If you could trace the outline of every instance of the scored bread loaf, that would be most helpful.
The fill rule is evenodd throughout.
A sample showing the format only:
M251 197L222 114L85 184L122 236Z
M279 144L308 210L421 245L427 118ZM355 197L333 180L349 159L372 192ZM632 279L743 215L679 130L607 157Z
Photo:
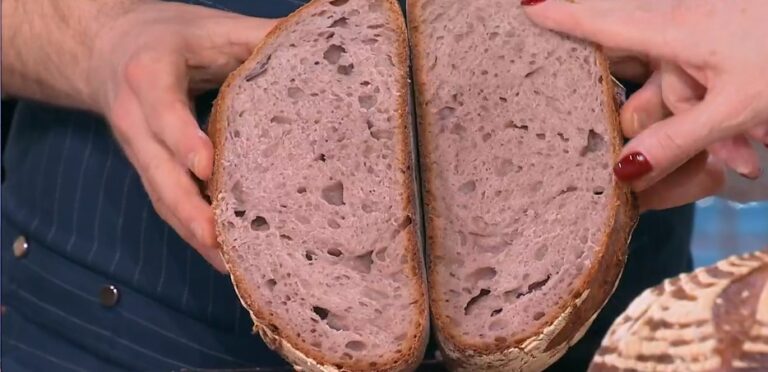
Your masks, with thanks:
M409 0L407 9L416 95L427 235L428 277L433 325L444 356L453 369L467 371L540 371L560 357L585 332L616 286L625 261L627 241L637 219L636 205L628 189L613 178L611 168L622 146L613 87L604 56L593 45L535 27L524 15L519 4L500 0Z
M768 371L768 284L768 251L764 250L740 256L732 256L717 263L665 281L659 285L647 290L634 300L623 314L618 317L610 328L590 366L591 372L612 371Z
M222 252L236 290L265 343L302 371L402 371L415 369L425 350L429 330L426 288L420 243L418 205L413 170L407 40L403 15L394 0L314 0L281 22L256 49L251 57L227 79L217 99L209 130L215 149L215 168L210 190Z

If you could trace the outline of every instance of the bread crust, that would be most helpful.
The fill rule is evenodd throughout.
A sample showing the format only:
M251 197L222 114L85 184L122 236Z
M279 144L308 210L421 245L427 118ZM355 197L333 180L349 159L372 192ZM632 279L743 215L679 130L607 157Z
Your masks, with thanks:
M768 328L768 289L765 282L768 277L768 247L760 251L728 257L712 265L665 280L657 286L647 289L633 301L625 311L614 321L589 367L589 372L620 371L676 371L680 370L695 371L766 370L768 366L765 332Z
M432 253L440 249L435 220L430 219L429 213L425 215L427 232L427 270L433 326L444 357L454 371L536 371L544 369L562 356L568 348L582 337L615 289L626 261L628 240L637 223L638 211L636 200L629 188L614 179L612 209L604 227L605 233L594 263L570 298L560 304L559 310L550 312L546 327L506 342L489 345L478 345L464 340L452 330L441 306L443 299L433 286L436 281L433 264L429 259ZM420 12L422 0L408 0L407 13L413 67L413 74L422 159L421 166L425 185L433 181L426 151L429 147L426 129L434 120L425 103L420 101L419 93L425 91L427 76L422 67L427 66L423 52L428 46L422 44L421 36ZM602 78L603 92L606 110L604 114L609 124L611 151L614 159L618 160L623 142L613 81L609 71L607 59L598 47L594 45ZM425 186L424 204L427 210L437 201Z
M411 371L417 368L425 352L428 341L429 319L423 254L417 229L420 224L414 223L404 231L409 259L406 270L410 271L410 278L418 279L418 284L414 281L412 290L421 294L416 300L416 308L420 315L410 328L411 332L403 343L406 347L403 357L376 361L376 367L361 363L355 364L329 360L320 353L313 351L290 334L281 334L275 325L280 323L278 319L270 318L264 308L245 291L245 273L240 272L232 262L237 259L229 254L230 241L218 223L216 229L218 242L221 246L220 252L226 264L235 289L243 305L249 312L254 323L254 329L271 349L279 353L299 371L337 372L358 371ZM215 213L219 210L220 201L218 196L223 190L224 180L222 160L222 150L226 144L226 140L231 86L246 74L260 59L264 50L278 36L313 9L332 0L313 0L279 22L255 48L249 59L227 77L215 101L209 122L208 133L214 148L214 165L213 174L207 188ZM411 118L409 106L410 84L408 76L409 58L405 23L399 6L395 0L375 0L384 3L391 22L397 33L395 61L399 88L397 117L399 126L397 132L402 148L398 161L405 170L415 170L411 133ZM419 210L415 204L415 185L412 174L408 174L402 185L403 212L412 216L415 223L420 220ZM216 220L221 222L221 216L216 215Z

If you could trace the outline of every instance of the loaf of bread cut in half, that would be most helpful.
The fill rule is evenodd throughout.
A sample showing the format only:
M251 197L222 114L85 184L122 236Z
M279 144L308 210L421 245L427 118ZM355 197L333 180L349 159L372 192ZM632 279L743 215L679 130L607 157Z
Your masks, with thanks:
M666 280L661 284L642 293L614 323L608 332L589 369L594 372L605 371L768 371L768 248L762 251L727 258L711 266L700 268L693 272Z
M404 16L394 0L314 0L281 22L256 49L253 55L227 79L218 96L209 131L215 146L215 171L209 190L215 212L223 255L238 293L264 341L302 371L398 371L414 369L423 356L428 336L428 306L420 240L413 160L412 135L409 105L408 55Z
M408 17L415 82L427 233L428 273L433 324L444 356L455 370L476 371L542 370L557 359L584 333L615 288L625 261L628 239L637 219L636 205L627 188L614 180L611 169L622 146L613 85L605 59L594 46L538 28L530 22L517 2L494 0L408 0Z

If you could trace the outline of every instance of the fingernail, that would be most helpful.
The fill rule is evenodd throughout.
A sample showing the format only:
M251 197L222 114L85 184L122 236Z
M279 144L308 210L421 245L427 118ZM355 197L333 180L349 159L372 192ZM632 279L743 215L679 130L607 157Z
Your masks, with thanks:
M194 154L190 154L188 162L188 168L194 173L198 173L196 172L197 168L197 161L198 157L196 153L192 153Z
M627 182L635 180L651 172L652 170L652 166L646 157L642 153L634 152L623 157L614 167L613 171L617 178L623 182Z
M531 6L536 5L545 1L546 0L521 0L521 5L526 6Z
M762 175L762 169L758 169L755 173L751 174L743 173L739 173L742 177L752 181L758 180Z

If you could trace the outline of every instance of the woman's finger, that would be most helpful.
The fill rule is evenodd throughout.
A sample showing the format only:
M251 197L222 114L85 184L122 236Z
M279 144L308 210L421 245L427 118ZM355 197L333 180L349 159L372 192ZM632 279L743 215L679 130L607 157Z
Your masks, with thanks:
M614 173L621 181L630 183L635 191L641 191L669 174L696 154L702 151L715 142L732 136L743 130L747 116L732 112L736 109L729 100L722 95L716 96L708 95L703 102L684 112L674 115L647 128L630 141L624 148L620 159L614 168Z
M664 104L661 89L661 73L657 70L640 89L631 96L621 109L620 114L621 123L624 136L628 138L633 138L643 131L649 126L666 118L672 114Z
M522 0L525 11L533 22L543 27L592 41L605 47L652 55L662 58L668 58L677 54L676 46L670 44L669 32L674 32L674 24L670 18L670 9L674 2L655 0L580 0L576 1L554 0Z
M695 79L682 69L679 65L671 63L661 63L660 69L661 75L661 90L665 106L669 108L672 113L678 114L686 111L695 105L700 103L706 93L706 88Z
M756 152L749 140L743 135L737 135L737 136L719 141L711 145L709 149L712 155L724 162L728 167L744 177L753 180L757 179L762 175L762 171L760 161Z
M709 196L715 195L723 188L725 180L723 165L716 159L709 156L705 151L697 155L666 177L649 188L637 194L641 211L666 209L684 205Z
M146 125L138 99L127 89L123 89L124 93L119 94L114 104L110 119L116 135L131 162L136 168L158 214L186 241L191 245L215 267L221 271L226 269L217 251L212 210L202 198L191 177L183 167L176 162L172 155L157 139Z
M190 109L190 105L187 95L186 69L183 61L160 57L156 58L151 54L147 54L131 62L133 63L126 67L127 80L139 103L145 119L153 134L170 150L177 162L189 169L200 179L207 180L212 173L213 147L210 141L200 128Z

